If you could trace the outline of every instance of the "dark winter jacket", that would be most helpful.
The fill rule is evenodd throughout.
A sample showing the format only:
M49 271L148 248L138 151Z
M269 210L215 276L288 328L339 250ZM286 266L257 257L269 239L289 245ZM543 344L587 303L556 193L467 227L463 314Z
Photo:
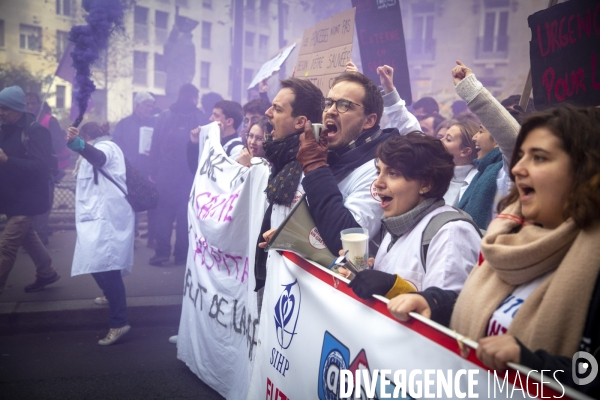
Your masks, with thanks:
M7 162L0 164L0 214L15 215L36 215L45 213L50 207L49 191L50 175L47 157L53 154L50 131L35 121L35 116L26 113L14 124L0 126L0 147L8 157Z
M156 121L154 117L146 118L139 118L137 115L133 114L118 122L113 133L113 141L118 144L127 160L145 177L148 177L150 173L150 156L139 153L140 128L144 126L154 128Z

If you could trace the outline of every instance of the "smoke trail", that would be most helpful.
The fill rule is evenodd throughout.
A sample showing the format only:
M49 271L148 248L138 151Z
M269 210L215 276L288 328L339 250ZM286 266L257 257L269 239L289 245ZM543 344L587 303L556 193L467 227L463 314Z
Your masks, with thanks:
M101 51L107 48L110 35L116 30L123 30L124 5L121 0L82 0L83 9L89 13L85 18L87 25L80 25L72 27L68 39L75 44L74 50L71 54L73 61L73 66L76 71L75 81L76 89L75 99L79 108L79 115L76 121L80 122L87 108L88 100L96 87L90 78L90 67L99 57Z

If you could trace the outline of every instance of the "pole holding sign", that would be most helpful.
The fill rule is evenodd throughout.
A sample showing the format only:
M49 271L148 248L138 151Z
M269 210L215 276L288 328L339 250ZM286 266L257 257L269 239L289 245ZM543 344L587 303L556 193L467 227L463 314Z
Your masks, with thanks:
M295 69L295 77L304 78L309 80L322 90L326 97L331 86L330 82L345 70L346 63L350 61L354 32L355 9L353 8L344 12L337 14L332 17L306 29L303 36Z

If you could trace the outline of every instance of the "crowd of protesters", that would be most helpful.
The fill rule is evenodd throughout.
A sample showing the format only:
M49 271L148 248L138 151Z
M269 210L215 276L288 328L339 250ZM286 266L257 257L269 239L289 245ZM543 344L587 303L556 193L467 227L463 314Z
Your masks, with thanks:
M346 71L333 80L326 96L308 80L293 77L281 81L279 93L270 101L263 81L260 97L242 105L213 93L203 96L199 110L199 90L191 84L181 86L177 100L166 111L155 113L153 95L143 92L135 95L133 114L117 123L112 142L105 127L92 121L80 129L69 128L67 137L38 97L13 86L0 91L0 212L8 215L8 223L0 239L0 294L22 244L36 264L36 281L24 290L37 291L59 279L42 243L47 241L47 216L55 183L64 175L65 146L80 154L75 170L77 178L77 240L72 275L90 272L104 293L96 302L109 305L109 333L99 344L113 344L129 330L122 276L131 271L137 217L117 188L96 172L101 167L125 186L125 158L158 189L159 205L148 213L148 246L156 249L149 263L159 267L174 258L175 265L186 265L188 253L187 203L199 160L199 132L205 124L217 122L224 154L251 169L253 158L265 158L271 166L265 211L257 246L262 249L288 214L296 190L306 195L309 209L325 245L334 253L341 249L340 231L349 228L365 228L376 251L367 268L354 275L349 287L362 299L377 294L390 298L389 311L403 321L413 310L479 342L477 355L488 368L504 370L511 361L536 369L564 370L559 379L572 387L571 356L580 349L593 353L600 345L598 324L600 255L597 244L600 237L600 109L565 106L543 112L518 108L519 95L498 102L464 63L457 61L448 78L454 80L458 100L452 104L453 115L447 120L433 97L420 98L409 108L393 86L393 68L385 66L378 67L380 82L374 83L349 62ZM259 306L269 267L282 255L275 251L256 251L254 269ZM599 384L594 383L577 389L598 394ZM314 138L313 123L323 123L319 138ZM431 225L437 225L426 245L422 240ZM98 247L98 235L110 236L115 243L105 241ZM109 216L99 223L94 213ZM175 222L175 246L170 248ZM349 271L342 268L337 272L350 277Z

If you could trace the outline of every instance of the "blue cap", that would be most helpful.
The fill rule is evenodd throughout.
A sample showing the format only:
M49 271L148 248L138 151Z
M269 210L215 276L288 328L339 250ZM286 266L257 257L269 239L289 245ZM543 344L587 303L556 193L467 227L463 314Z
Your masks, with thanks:
M26 112L26 97L24 91L18 86L11 86L3 89L0 93L0 104L19 112Z

